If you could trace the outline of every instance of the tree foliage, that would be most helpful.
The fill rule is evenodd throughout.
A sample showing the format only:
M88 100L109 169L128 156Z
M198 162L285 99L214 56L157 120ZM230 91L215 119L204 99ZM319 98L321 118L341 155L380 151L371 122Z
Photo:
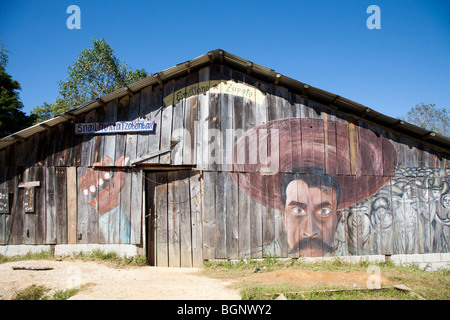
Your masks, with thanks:
M445 136L450 137L450 114L448 109L442 108L438 108L433 104L425 104L421 103L410 109L406 115L405 120L410 123Z
M120 61L114 54L114 52L110 45L103 39L94 38L92 41L93 46L82 51L73 65L68 67L68 77L64 80L59 82L59 95L54 103L50 104L45 102L42 106L37 107L32 110L32 114L36 115L39 122L67 111L83 105L97 98L148 76L147 72L143 69L138 69L134 70L125 63Z
M19 82L13 79L11 75L6 72L6 68L8 61L8 55L3 43L1 43L0 54L0 138L21 130L33 124L34 117L26 115L22 110L23 105L19 97L19 92L21 89Z

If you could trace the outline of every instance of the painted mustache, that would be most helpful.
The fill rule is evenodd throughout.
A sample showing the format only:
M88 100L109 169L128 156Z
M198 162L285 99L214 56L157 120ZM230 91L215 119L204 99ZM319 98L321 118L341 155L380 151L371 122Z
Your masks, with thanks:
M330 251L331 251L331 247L327 244L325 243L321 240L317 238L304 238L297 242L291 249L291 253L294 253L305 249L311 246L318 250L322 251L324 255Z

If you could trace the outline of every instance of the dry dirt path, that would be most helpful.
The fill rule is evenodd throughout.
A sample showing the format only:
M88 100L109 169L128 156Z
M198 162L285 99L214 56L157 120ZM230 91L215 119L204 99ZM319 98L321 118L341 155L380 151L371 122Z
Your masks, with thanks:
M0 264L0 299L7 300L11 298L17 290L23 289L33 284L61 290L81 285L81 289L71 300L197 300L232 300L241 299L238 291L228 288L229 282L210 278L199 275L200 269L190 268L134 267L115 267L101 262L74 260L51 261L47 260L31 260L25 261L11 262ZM54 268L46 271L14 270L14 267Z

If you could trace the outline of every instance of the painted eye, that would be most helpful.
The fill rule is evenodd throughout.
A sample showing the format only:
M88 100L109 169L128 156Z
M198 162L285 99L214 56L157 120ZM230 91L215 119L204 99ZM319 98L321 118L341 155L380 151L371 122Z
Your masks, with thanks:
M304 209L300 208L296 207L298 208L293 208L292 211L293 214L296 215L305 215L306 213Z
M317 210L316 213L317 214L320 216L323 216L321 217L329 215L331 213L331 209L327 208L324 208Z

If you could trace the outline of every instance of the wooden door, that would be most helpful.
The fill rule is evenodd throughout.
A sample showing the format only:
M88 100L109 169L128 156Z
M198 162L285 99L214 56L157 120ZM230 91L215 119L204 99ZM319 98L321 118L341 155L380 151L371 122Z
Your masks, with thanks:
M201 174L195 171L184 170L182 171L170 171L150 172L146 174L147 187L146 185L148 206L147 215L147 255L150 265L176 267L197 267L203 264L202 246L201 199L200 189L201 183Z

